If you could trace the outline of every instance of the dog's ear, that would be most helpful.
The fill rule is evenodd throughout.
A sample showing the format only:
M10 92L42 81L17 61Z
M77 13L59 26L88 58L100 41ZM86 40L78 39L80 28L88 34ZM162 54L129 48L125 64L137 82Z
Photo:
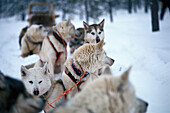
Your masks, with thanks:
M102 51L104 42L104 39L102 40L98 43L97 42L96 48L97 50Z
M69 18L66 22L66 26L69 26L70 22L70 20Z
M105 19L103 19L99 24L100 28L104 29L102 28L104 28L104 23Z
M122 79L125 83L129 78L129 73L132 67L130 65L129 69L124 72L121 76L121 81Z
M26 76L28 71L25 66L22 65L21 68L21 75L22 77Z
M44 70L44 74L47 75L48 69L48 63L46 61L43 68Z
M89 25L85 22L83 21L84 28L85 30L89 29Z

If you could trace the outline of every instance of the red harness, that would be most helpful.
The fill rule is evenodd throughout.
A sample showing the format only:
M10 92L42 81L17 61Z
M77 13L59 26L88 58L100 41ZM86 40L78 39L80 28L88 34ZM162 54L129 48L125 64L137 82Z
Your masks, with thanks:
M50 44L54 50L56 54L56 58L57 58L55 63L57 63L62 53L63 52L58 52L51 41L50 40L48 36L47 37L47 38L50 43Z
M64 39L62 38L61 34L58 32L58 34L56 32L53 31L53 34L56 40L57 39L64 47L65 48L65 61L67 59L67 43L64 41ZM47 36L47 38L50 43L50 44L55 52L56 54L56 60L55 63L57 63L60 58L61 55L63 52L58 52L53 43L50 41L49 37ZM44 62L40 59L41 62ZM58 34L59 34L59 35Z

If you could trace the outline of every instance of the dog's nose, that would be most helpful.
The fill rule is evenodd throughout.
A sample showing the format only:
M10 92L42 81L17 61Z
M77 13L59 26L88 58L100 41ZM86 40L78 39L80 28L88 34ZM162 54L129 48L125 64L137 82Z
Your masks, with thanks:
M109 66L112 66L115 60L113 59L111 59L111 65Z
M147 108L149 104L146 102L145 101L145 105Z
M96 43L100 42L100 39L98 35L96 38Z
M36 94L36 96L39 95L39 91L38 88L35 88L33 92L35 96Z

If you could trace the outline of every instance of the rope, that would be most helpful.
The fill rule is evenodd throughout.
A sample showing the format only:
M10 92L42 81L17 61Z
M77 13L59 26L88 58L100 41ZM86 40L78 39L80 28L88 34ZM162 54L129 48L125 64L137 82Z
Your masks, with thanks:
M84 72L81 65L79 65L83 73L83 74L79 81L75 84L68 90L66 90L55 100L44 107L43 109L45 109L49 106L52 106L50 105L57 101L62 97L64 98L64 96L68 94L70 92L71 92L74 87L78 85L84 76L86 72Z
M53 108L56 108L53 106L47 101L46 96L47 95L44 96L43 94L42 96L46 101L47 105L48 105Z
M65 62L67 58L67 45L65 45L64 40L61 35L59 31L57 31L59 35L62 39L62 42L65 48Z

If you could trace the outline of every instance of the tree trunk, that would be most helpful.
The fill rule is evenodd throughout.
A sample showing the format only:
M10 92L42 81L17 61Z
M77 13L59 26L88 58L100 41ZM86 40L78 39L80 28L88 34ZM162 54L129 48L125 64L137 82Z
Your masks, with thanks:
M66 12L64 8L62 11L63 12L62 15L62 20L65 20L66 14Z
M132 0L128 0L128 11L130 15L132 12Z
M88 5L88 0L84 0L85 12L86 23L88 24L89 22L89 18Z
M135 13L137 13L137 1L133 1L133 8Z
M159 31L159 23L158 10L158 1L156 0L151 0L151 12L152 26L152 31L154 32L155 31Z
M149 0L144 0L144 5L145 3L144 8L145 13L148 13L148 10Z
M24 11L21 15L21 20L24 21L25 21L25 15Z
M112 4L113 3L109 2L108 1L109 9L110 21L113 22L113 18L112 9Z

